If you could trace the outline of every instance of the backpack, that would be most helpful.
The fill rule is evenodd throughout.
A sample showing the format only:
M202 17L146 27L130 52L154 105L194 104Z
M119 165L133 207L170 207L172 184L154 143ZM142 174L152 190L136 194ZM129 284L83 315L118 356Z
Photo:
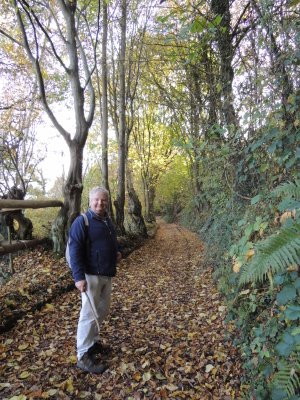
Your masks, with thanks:
M81 213L84 219L85 228L86 240L86 247L88 247L88 234L87 236L88 231L89 223L87 215L85 213ZM70 256L69 246L70 238L68 238L65 254L65 258L67 262L70 269L71 269Z

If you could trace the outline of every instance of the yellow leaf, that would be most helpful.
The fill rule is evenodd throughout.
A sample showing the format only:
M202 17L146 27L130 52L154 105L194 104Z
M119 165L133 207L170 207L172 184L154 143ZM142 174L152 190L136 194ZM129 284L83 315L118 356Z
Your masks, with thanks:
M61 383L60 386L63 389L69 392L69 393L73 393L74 391L73 383L73 379L71 377Z
M79 397L80 399L84 399L91 396L91 392L86 391L83 391L79 392Z
M205 372L208 373L214 369L214 366L211 364L207 364L205 368Z
M178 389L178 387L177 386L173 384L168 384L170 385L167 385L164 387L170 391L174 391Z
M280 217L280 222L282 226L285 223L287 219L291 218L295 218L296 214L296 210L291 210L293 211L287 211L283 213Z
M235 273L239 273L241 268L242 264L241 262L237 260L238 261L235 261L233 266L233 270Z
M18 346L18 350L22 351L23 350L27 349L29 345L28 343L24 343L24 344Z
M51 304L47 303L46 305L45 303L44 310L46 311L50 311L50 312L54 311L54 307L53 304Z
M148 366L150 365L150 361L148 360L147 360L142 364L142 368L144 369Z
M133 379L138 382L140 381L142 377L140 372L136 371L133 375Z
M292 272L300 270L298 269L300 268L296 265L290 265L287 269L288 272Z
M5 299L4 301L6 305L11 306L16 306L16 302L14 300L10 299Z
M208 383L205 383L205 387L207 387L209 389L213 389L214 386Z
M143 374L143 381L146 382L150 380L151 378L151 372L147 372Z
M255 252L254 253L254 249L249 249L246 254L246 261L248 261L253 257Z
M22 394L20 395L11 397L11 398L8 399L10 400L27 400L27 396L26 396Z
M188 333L188 339L191 340L197 335L197 332L192 332Z
M240 291L240 295L245 295L250 293L250 291L251 290L247 289L245 290L241 292Z
M30 376L30 372L26 371L24 371L20 374L19 378L21 379L25 379L29 377Z
M22 296L28 298L30 301L31 297L23 288L19 288L18 291L21 295Z
M186 365L184 368L184 372L187 374L192 372L192 366L190 365Z
M69 359L72 364L76 364L77 362L77 356L75 355L71 355L69 358Z
M50 395L48 396L53 396L57 393L57 389L51 389L46 392Z

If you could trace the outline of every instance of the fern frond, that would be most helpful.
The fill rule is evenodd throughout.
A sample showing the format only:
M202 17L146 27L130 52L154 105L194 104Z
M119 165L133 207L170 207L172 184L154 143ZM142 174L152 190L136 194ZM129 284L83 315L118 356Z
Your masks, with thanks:
M295 223L291 226L282 228L278 234L271 236L256 246L255 255L251 263L245 265L242 270L239 285L242 285L249 282L263 281L269 272L273 275L277 273L283 272L291 265L300 264L300 224Z
M281 184L274 189L272 193L278 196L280 196L284 195L290 198L300 199L300 180L295 180L297 181L293 182L288 181Z
M288 398L294 396L296 392L300 389L300 380L299 373L300 371L298 362L292 363L289 361L282 360L280 364L280 370L275 374L272 382L273 386L286 392ZM296 353L298 359L300 354Z

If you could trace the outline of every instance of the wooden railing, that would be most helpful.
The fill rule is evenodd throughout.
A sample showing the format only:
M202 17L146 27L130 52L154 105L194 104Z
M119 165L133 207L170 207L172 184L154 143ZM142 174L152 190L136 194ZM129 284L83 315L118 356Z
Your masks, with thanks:
M7 214L14 211L26 209L35 209L53 207L63 207L63 202L56 200L24 200L4 199L0 199L0 214ZM8 230L8 241L0 241L0 256L6 254L10 254L10 263L11 271L13 272L12 258L11 254L17 251L22 250L29 248L35 247L36 245L44 243L48 238L40 239L22 240L12 241L10 235L10 230Z

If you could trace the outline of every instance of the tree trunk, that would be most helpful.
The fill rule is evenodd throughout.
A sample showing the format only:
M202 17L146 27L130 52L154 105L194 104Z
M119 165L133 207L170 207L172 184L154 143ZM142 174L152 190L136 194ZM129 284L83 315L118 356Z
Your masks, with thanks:
M200 175L200 163L198 158L197 160L197 154L193 157L192 161L191 170L192 181L194 193L194 200L196 209L199 214L202 211L203 207L202 198L201 200L202 190L202 185Z
M108 5L106 1L103 1L102 8L103 33L102 38L102 54L101 65L102 69L101 74L101 81L102 93L100 93L100 89L98 90L101 103L101 114L102 136L102 186L107 189L110 193L109 181L108 166L108 81L107 58L107 49L108 27ZM114 216L111 198L111 194L109 197L109 213L114 221Z
M291 123L292 118L290 113L288 110L288 101L289 97L293 92L293 86L286 69L285 60L279 45L276 40L273 30L268 21L269 20L264 13L262 7L261 9L255 0L251 0L252 7L254 8L261 21L262 25L266 30L270 41L269 48L269 52L272 60L274 60L273 64L273 68L278 78L279 84L279 88L281 92L281 102L284 118L283 118L286 124L287 129Z
M143 178L144 189L145 197L145 207L146 205L145 214L145 218L147 222L151 223L155 221L154 205L155 195L155 188L151 187L151 185Z
M220 73L222 100L222 115L228 130L230 139L233 139L238 127L238 122L233 103L233 95L232 86L234 75L232 64L234 53L231 31L231 20L229 0L212 0L211 5L212 12L216 15L220 15L222 19L219 26L217 27L216 34L218 46L220 54Z
M120 23L121 27L120 57L119 60L119 78L120 82L119 103L119 125L118 148L118 183L117 198L115 203L116 207L116 228L119 235L125 235L124 220L125 190L125 173L126 151L126 119L125 115L126 109L125 77L125 67L126 45L126 30L127 8L127 0L122 0L122 14Z
M131 219L130 227L130 231L135 234L140 235L147 238L147 230L142 213L142 208L141 203L139 199L133 186L131 172L131 171L127 164L126 174L127 176L127 181L128 203L128 209L129 215Z
M150 187L149 192L149 200L148 205L149 203L149 208L148 212L149 222L154 222L155 220L154 204L156 192L154 187Z

